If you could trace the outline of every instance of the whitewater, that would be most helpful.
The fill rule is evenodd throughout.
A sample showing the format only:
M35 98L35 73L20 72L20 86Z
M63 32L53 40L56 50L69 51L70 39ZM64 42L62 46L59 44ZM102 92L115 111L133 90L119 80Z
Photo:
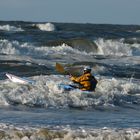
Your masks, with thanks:
M38 140L42 139L71 140L100 140L106 140L110 139L119 140L129 139L131 140L140 139L140 114L139 110L140 104L140 47L140 26L136 25L120 25L98 24L85 24L63 23L52 23L46 22L42 23L32 22L10 21L0 21L0 139L7 139ZM98 84L95 92L90 93L81 91L77 89L70 91L66 91L58 86L61 84L72 84L69 78L69 76L56 70L56 63L60 63L67 71L71 71L72 74L78 75L82 74L83 67L89 64L92 68L92 74L98 79ZM5 73L10 73L18 76L25 77L36 81L34 85L28 84L21 84L13 83L6 77Z

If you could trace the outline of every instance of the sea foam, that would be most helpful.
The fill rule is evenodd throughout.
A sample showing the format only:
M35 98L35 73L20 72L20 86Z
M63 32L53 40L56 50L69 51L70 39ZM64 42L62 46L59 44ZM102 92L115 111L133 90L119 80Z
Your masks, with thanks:
M11 140L11 138L14 140L20 139L21 140L44 140L48 139L53 140L51 139L60 140L100 140L106 140L110 139L117 140L124 140L122 139L132 140L132 139L136 140L140 139L140 130L138 129L130 129L132 128L124 129L117 129L113 128L113 129L105 127L100 129L86 129L82 128L74 129L69 126L65 126L51 127L36 128L30 127L17 127L13 125L1 123L0 125L1 133L0 131L1 137L2 139Z
M132 49L130 45L126 44L125 44L120 40L116 41L118 40L109 40L99 39L94 42L97 44L99 52L99 54L104 55L110 55L121 56L125 55L126 56L132 56Z
M22 28L8 25L0 25L0 30L9 31L13 32L24 31Z
M128 79L121 79L102 77L98 80L98 84L95 93L89 93L89 98L87 92L84 93L83 91L77 89L69 92L65 91L58 86L61 84L71 84L70 80L64 76L56 75L51 75L49 76L37 76L33 78L33 79L37 81L35 85L24 85L12 83L7 79L5 82L1 82L1 87L0 103L4 105L7 103L8 104L21 104L29 106L38 106L48 108L48 107L61 108L66 108L70 106L77 107L87 107L101 106L112 105L112 106L116 105L116 103L120 104L120 102L132 103L135 102L139 103L139 98L138 98L134 96L140 94L140 88L138 82L133 82ZM135 99L131 99L133 98L128 95L133 95Z
M40 30L45 31L54 31L55 29L55 25L54 25L51 23L46 23L42 24L36 24L36 25Z

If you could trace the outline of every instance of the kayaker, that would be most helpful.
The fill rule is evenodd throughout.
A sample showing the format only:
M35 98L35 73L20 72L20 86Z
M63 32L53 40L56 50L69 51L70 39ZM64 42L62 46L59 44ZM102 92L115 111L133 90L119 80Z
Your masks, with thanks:
M78 85L78 88L84 91L95 91L96 86L98 82L95 77L91 74L91 67L90 66L86 66L83 71L83 75L82 75L79 77L77 77L70 75L70 79L75 83L78 83L79 87Z

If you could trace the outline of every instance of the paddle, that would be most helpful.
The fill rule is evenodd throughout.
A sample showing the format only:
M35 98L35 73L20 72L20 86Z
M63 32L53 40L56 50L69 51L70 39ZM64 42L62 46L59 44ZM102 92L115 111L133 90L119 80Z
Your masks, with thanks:
M60 63L56 63L56 70L61 73L69 75L71 74L67 71L66 72L64 68Z
M65 70L62 64L58 63L56 63L56 70L61 73L66 75L70 75L79 76L80 74L80 72L75 69L76 70L71 70L67 71ZM92 74L95 76L97 76L97 74ZM69 73L69 71L70 71L70 72Z
M77 68L68 70L65 70L65 69L62 64L58 63L56 63L56 70L61 73L67 75L80 76L80 73L78 69Z
M58 72L65 73L65 69L64 68L61 64L57 63L56 64L56 69Z
M56 63L56 70L59 72L64 74L71 75L67 70L66 72L64 68L60 63ZM70 86L72 88L80 88L76 85L70 85L72 84L68 85L68 88Z

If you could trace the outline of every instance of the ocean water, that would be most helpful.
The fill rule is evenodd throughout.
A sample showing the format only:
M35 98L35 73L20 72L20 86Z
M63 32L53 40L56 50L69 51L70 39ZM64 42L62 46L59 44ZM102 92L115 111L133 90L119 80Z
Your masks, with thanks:
M18 139L27 140L54 139L77 140L81 139L88 140L103 140L113 139L120 140L129 139L131 140L140 139L140 111L139 113L140 102L140 26L136 25L121 25L99 24L85 24L63 23L45 23L15 21L0 21L0 139ZM65 69L76 75L80 75L84 66L89 65L92 67L92 73L98 80L98 84L95 92L85 93L77 89L70 91L65 91L58 86L61 84L72 84L68 76L63 73L58 72L55 67L56 63L60 63ZM6 73L14 74L18 76L25 77L36 81L35 85L28 85L13 83L6 77Z

